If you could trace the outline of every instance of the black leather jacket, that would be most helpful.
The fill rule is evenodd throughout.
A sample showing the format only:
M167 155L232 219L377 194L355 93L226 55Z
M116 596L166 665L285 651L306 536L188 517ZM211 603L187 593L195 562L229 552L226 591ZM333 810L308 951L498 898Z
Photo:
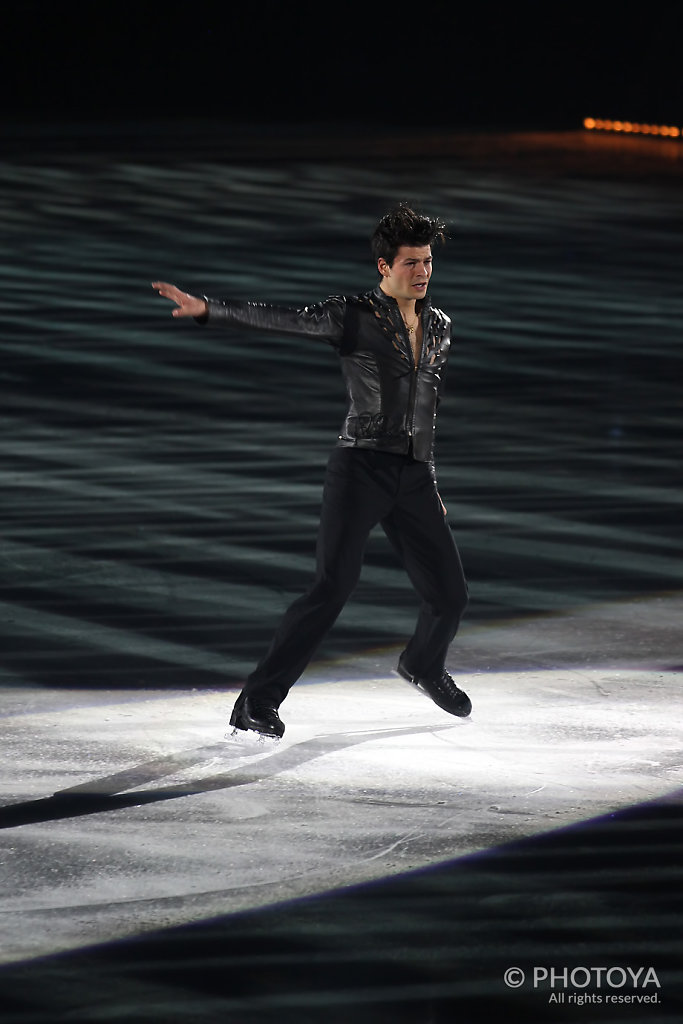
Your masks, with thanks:
M333 296L321 302L298 309L248 301L219 300L207 298L208 312L198 322L305 336L330 343L339 354L349 399L348 411L338 441L338 445L412 455L416 460L432 463L435 421L450 343L450 319L426 298L418 306L423 328L423 343L421 356L416 367L407 331L396 301L378 288L358 296Z

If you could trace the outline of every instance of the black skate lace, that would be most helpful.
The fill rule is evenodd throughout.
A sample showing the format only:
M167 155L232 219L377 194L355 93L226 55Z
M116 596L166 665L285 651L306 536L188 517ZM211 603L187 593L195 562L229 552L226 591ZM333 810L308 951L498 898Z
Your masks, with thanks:
M252 710L266 719L274 720L279 717L276 708L268 704L252 700L251 703Z
M444 672L439 682L440 688L450 697L454 698L460 696L463 692L458 688L453 679L448 672Z

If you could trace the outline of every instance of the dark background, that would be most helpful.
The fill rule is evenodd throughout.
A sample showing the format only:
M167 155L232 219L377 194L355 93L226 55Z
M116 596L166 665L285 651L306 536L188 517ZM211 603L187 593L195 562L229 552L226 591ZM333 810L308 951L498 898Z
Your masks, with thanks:
M168 3L124 2L49 3L38 0L14 0L2 4L3 52L1 103L5 121L157 119L221 117L235 124L329 122L410 126L574 128L586 115L679 124L680 119L680 67L670 5L460 3L451 2L355 4L296 3Z

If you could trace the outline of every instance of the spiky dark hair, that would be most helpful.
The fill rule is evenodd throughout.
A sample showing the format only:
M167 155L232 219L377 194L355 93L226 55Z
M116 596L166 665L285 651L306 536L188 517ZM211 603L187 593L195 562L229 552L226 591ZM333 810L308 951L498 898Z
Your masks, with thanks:
M436 218L432 218L414 210L405 202L401 202L386 213L378 223L371 237L371 250L375 260L382 258L391 266L401 245L414 246L423 246L445 241L445 223Z

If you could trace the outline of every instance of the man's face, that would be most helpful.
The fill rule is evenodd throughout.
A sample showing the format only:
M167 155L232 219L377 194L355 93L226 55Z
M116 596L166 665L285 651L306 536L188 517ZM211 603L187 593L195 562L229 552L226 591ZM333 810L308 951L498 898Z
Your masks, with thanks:
M413 247L404 245L400 247L391 266L382 257L378 261L378 269L382 276L381 287L384 292L398 300L411 300L420 299L425 296L432 271L432 254L430 245Z

